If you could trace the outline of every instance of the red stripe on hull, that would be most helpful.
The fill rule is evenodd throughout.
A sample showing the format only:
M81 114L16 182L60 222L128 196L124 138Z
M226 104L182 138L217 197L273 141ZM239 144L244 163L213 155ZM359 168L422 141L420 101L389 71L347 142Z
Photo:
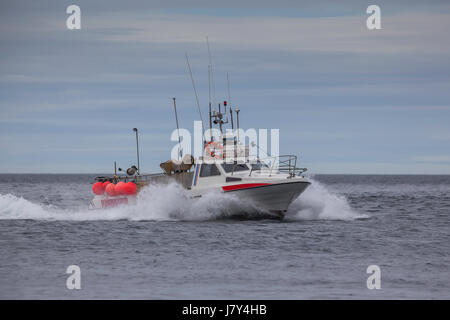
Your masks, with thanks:
M119 198L115 199L109 199L101 200L102 207L112 207L117 206L121 204L128 204L128 199L126 198Z
M272 185L269 183L251 183L247 184L240 184L236 185L224 186L221 188L225 191L229 191L242 189L246 189L263 186Z

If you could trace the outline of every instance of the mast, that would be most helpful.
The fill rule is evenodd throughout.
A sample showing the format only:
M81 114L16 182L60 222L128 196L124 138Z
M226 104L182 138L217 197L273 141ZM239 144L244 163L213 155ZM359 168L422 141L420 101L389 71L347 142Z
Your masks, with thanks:
M209 119L210 135L210 139L212 142L213 137L212 130L212 116L211 103L209 103Z
M221 106L219 102L218 107L218 112L219 122L220 132L223 133L222 127L223 123L222 119Z
M236 138L234 134L234 129L233 114L231 104L230 106L230 111L231 125L233 136L233 143L234 159L235 163L237 160L237 142Z
M210 140L211 142L213 138L212 129L212 114L211 95L211 65L208 65L208 80L209 98L209 122L210 136Z
M233 118L233 114L231 106L230 106L229 110L230 110L231 125L232 131L234 131L234 125Z
M239 143L239 115L240 109L236 108L235 111L237 115L236 114L237 120L237 129L238 137L237 135L238 141Z
M175 115L176 123L177 130L178 136L179 147L177 155L179 161L181 146L181 142L179 128L178 118L177 114L176 103L176 99L177 98L173 97L173 102Z
M134 133L135 131L136 137L136 145L137 157L138 173L140 176L140 170L139 153L139 147L138 134L138 130L137 128L133 128Z

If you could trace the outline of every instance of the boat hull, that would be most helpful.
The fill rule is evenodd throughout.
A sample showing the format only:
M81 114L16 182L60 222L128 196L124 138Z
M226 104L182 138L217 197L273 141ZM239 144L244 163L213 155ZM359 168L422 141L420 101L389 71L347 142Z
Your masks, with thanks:
M101 209L116 207L121 205L125 205L136 204L136 197L135 195L125 196L113 196L102 195L98 196L95 196L91 201L89 207L90 210Z
M302 194L311 183L307 180L302 178L289 181L286 179L274 181L269 179L257 179L243 183L222 185L221 190L227 194L232 194L246 202L250 202L258 209L264 212L270 213L279 218L283 218L285 213L292 202ZM105 195L94 197L90 205L90 209L103 209L123 205L136 204L137 201L136 196L120 196L112 197ZM197 190L192 194L193 198L200 197L212 189L205 188L201 190ZM173 180L157 181L162 184L166 184Z
M232 193L244 200L251 200L257 207L280 215L284 215L290 205L311 183L303 180L299 181L254 185L256 186L249 185L249 187L233 189L234 190L224 190L225 193Z

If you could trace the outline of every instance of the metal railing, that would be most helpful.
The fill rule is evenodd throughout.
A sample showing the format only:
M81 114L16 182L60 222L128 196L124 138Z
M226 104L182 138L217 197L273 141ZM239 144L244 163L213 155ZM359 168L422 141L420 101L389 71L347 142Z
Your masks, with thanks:
M278 156L278 171L283 172L287 172L289 175L289 177L294 177L300 175L306 171L307 171L307 168L298 168L297 165L297 156L293 155L280 155L282 156Z
M262 162L266 164L269 169L269 176L271 176L273 171L287 173L290 178L298 176L307 171L307 168L297 168L297 156L293 155L281 155L277 156L266 158L267 162L263 159L258 159ZM269 166L268 161L270 164Z
M116 183L121 181L126 182L130 182L128 181L135 182L146 182L152 179L153 178L161 176L165 176L165 174L163 173L155 173L153 174L146 174L131 176L124 175L102 176L95 177L95 180L98 181L103 182L108 181Z

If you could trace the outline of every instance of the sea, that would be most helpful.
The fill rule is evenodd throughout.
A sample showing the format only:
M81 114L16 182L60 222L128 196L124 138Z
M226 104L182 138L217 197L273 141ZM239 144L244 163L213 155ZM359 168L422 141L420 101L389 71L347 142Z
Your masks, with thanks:
M89 210L94 175L84 174L0 174L0 299L450 299L450 175L312 175L310 187L292 203L284 220L271 219L264 213L258 214L252 205L229 194L213 192L204 197L192 199L186 191L176 185L156 185L147 187L140 193L136 204L103 210ZM74 275L79 286L74 288Z

